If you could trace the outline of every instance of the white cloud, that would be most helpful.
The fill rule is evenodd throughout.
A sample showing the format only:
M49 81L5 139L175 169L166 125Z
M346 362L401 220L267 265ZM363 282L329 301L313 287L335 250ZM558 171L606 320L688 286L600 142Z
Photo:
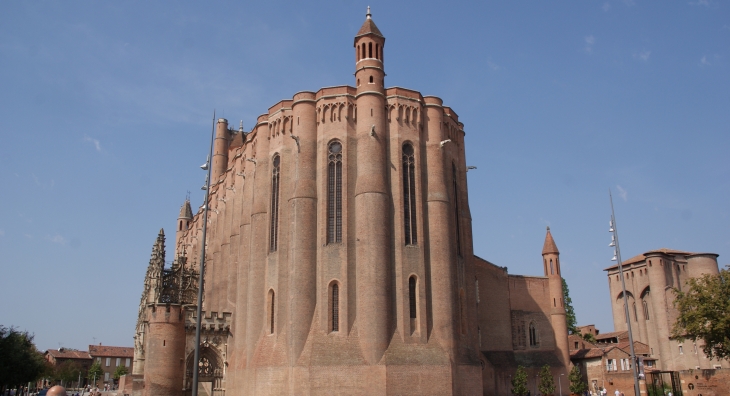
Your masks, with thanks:
M627 201L627 191L619 185L617 185L617 188L619 192L619 196L625 201Z
M57 234L53 236L49 236L48 239L52 242L57 243L63 245L65 245L67 241L64 237L59 234Z
M639 52L635 52L633 56L634 58L645 62L649 60L651 53L651 51L646 50Z
M93 144L95 148L98 152L101 152L101 148L100 141L92 138L87 135L85 135L83 140L86 142L89 142Z
M704 67L705 66L710 66L711 64L707 59L706 55L705 57L704 55L700 60L700 66Z
M586 44L585 51L586 53L590 53L592 52L592 48L595 43L595 37L592 35L588 35L590 36L585 36L584 40Z
M687 4L692 5L696 5L709 7L711 5L712 1L710 0L698 0L696 1L691 1Z
M611 8L611 7L610 3L606 2L605 2L602 7L602 9L604 12L608 12Z
M501 67L497 64L490 60L487 60L487 66L491 68L491 69L496 71L501 69Z
M3 229L0 229L0 237L4 237L5 235L5 233Z

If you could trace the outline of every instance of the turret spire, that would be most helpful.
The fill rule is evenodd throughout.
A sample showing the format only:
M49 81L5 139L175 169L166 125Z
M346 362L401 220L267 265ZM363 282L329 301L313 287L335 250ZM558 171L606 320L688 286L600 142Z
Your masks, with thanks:
M366 17L367 19L371 19L371 15L370 6L368 6L367 9Z
M548 225L543 249L542 251L542 255L548 254L552 253L559 254L559 251L552 236L550 231L550 227Z

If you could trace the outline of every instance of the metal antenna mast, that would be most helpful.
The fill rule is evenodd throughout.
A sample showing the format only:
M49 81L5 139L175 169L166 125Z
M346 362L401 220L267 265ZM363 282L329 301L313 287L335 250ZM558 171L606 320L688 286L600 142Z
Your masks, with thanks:
M624 302L624 312L628 329L631 359L632 365L631 369L634 380L634 388L636 396L641 395L640 390L638 374L639 367L634 348L634 344L632 332L631 323L629 312L629 305L623 270L615 218L611 192L609 188L609 195L611 207L611 219L609 232L611 232L613 237L612 243L608 246L614 246L614 256L612 260L617 260L619 273L622 286Z
M202 317L202 306L204 279L206 243L206 234L208 218L209 204L209 197L211 173L212 166L211 161L215 131L215 111L214 109L213 122L209 154L204 168L207 172L204 200L201 258L200 262L197 303L197 308L194 357L193 364L192 396L198 396L198 379L200 352L201 325Z

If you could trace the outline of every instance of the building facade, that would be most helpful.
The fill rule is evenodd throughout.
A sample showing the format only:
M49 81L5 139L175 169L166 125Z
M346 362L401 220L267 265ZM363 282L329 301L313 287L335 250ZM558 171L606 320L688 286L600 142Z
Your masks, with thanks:
M688 279L700 277L706 274L718 274L717 253L697 253L668 249L660 249L647 252L631 258L622 263L626 286L633 339L647 345L649 349L649 356L656 359L657 369L667 371L730 368L728 361L711 360L704 354L699 340L695 344L691 340L679 341L671 337L671 330L678 316L678 312L674 305L675 294L674 289L683 290ZM628 330L627 319L624 313L623 291L617 265L606 268L608 279L615 333L611 333L616 337ZM605 339L608 334L602 334Z
M340 86L299 93L270 107L249 132L229 128L227 119L217 119L207 204L209 208L200 361L193 362L196 293L203 221L202 207L194 214L188 201L182 206L176 227L173 267L165 269L165 235L160 230L145 279L135 337L134 394L153 395L189 394L193 370L199 370L201 395L331 394L508 395L516 365L526 366L533 382L539 366L550 365L555 375L567 374L569 359L559 251L548 228L542 250L541 276L517 276L474 255L466 175L464 127L456 113L439 98L400 87L385 88L384 38L369 13L354 40L355 86Z
M127 373L133 373L134 347L104 346L100 344L98 345L89 345L89 356L100 365L104 373L101 378L96 378L96 382L93 385L101 388L105 385L114 385L115 382L114 375L118 367L122 366L126 368ZM94 378L89 378L89 382L93 382Z

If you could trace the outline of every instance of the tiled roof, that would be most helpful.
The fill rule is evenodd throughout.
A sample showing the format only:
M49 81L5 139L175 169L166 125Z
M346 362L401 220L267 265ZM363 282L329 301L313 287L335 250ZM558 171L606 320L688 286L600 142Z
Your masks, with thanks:
M551 228L547 227L547 231L545 239L544 246L542 252L542 254L554 253L559 254L558 248L557 247L551 234L550 229Z
M632 264L644 261L646 258L645 254L654 253L658 253L656 252L672 255L691 255L696 253L684 251L665 248L662 248L654 250L648 251L642 254L640 254L622 262L622 265ZM603 270L608 270L617 268L617 264L606 268Z
M46 351L50 355L57 359L91 359L91 357L87 351L81 351L65 349L62 348L61 350L56 350L50 349Z
M599 358L603 356L604 352L603 348L592 348L588 349L584 349L574 350L570 352L570 358L573 359Z
M374 34L381 37L384 37L371 18L370 10L368 6L367 16L365 21L356 35L355 38L368 34Z
M89 354L93 357L127 357L132 358L134 353L134 347L122 347L94 345L89 345Z
M602 333L595 336L595 337L597 341L604 340L610 338L617 338L621 339L623 337L627 337L628 333L627 331L617 331L619 332L614 332Z
M650 353L650 349L648 345L635 340L634 345L634 350L637 355L647 355ZM617 347L623 350L628 353L630 353L630 343L627 341L616 344Z

